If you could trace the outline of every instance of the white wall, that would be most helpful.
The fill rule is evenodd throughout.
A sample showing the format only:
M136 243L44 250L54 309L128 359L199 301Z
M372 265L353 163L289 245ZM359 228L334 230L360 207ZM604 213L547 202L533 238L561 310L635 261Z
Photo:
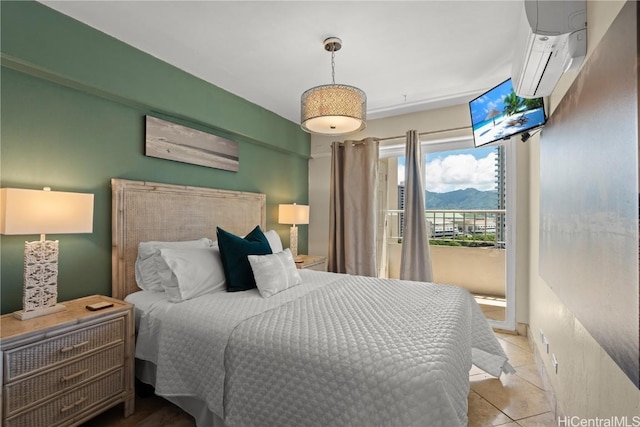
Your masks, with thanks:
M588 332L542 278L538 272L539 236L540 160L539 139L536 135L527 145L530 165L529 212L530 222L529 235L530 257L529 288L530 329L539 354L547 371L557 399L559 411L567 416L577 416L585 419L599 417L628 416L630 424L633 416L640 416L640 392ZM587 6L588 34L588 53L591 53L606 31L625 2L615 1L589 2ZM566 73L550 98L551 111L557 106L578 73ZM550 355L541 350L539 335L541 329L550 343L550 353L555 354L559 362L558 374L554 373Z

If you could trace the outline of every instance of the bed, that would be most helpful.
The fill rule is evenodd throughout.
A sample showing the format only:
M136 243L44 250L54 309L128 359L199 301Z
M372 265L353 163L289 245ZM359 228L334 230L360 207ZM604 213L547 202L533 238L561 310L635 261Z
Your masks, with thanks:
M216 291L172 303L168 292L141 291L136 282L135 267L140 242L158 241L175 242L206 238L215 241L217 226L241 237L258 227L266 231L266 198L263 194L112 179L113 296L134 303L136 312L136 377L155 387L155 392L192 414L199 426L267 426L388 425L467 426L468 374L472 363L494 376L514 372L477 304L467 291L454 286L363 277L306 270L298 270L298 284L264 298L262 288L236 292Z

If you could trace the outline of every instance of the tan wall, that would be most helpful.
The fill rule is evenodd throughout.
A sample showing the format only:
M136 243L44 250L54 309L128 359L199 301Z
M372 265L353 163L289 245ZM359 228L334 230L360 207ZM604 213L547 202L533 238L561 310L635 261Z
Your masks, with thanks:
M575 416L585 419L599 417L628 416L628 423L633 422L631 417L640 415L640 392L599 345L541 277L538 270L539 239L540 159L538 135L527 144L530 162L529 191L530 209L529 213L530 221L529 237L530 253L529 293L530 319L530 329L539 354L548 373L561 410L568 416ZM625 2L595 2L589 1L587 5L588 33L588 52L592 51L608 28L622 6ZM577 73L566 73L550 99L552 109L557 107ZM544 333L550 344L550 355L541 350L539 331ZM559 362L559 372L555 375L551 360L551 353L555 354Z
M310 222L308 226L308 250L309 254L326 256L328 252L329 210L331 157L326 153L323 155L312 157L309 161L309 190Z
M480 295L501 297L505 297L505 250L489 248L478 248L443 246L432 245L430 249L434 278L434 282L461 286L472 293ZM388 270L389 278L399 278L401 251L401 244L389 243L388 248L389 263Z

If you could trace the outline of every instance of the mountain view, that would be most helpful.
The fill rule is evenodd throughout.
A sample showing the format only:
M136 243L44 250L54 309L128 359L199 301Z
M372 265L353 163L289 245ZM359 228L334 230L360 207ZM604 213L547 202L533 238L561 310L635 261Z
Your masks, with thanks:
M482 191L472 188L441 193L425 191L425 204L427 210L450 209L498 209L498 194L496 190L488 191Z

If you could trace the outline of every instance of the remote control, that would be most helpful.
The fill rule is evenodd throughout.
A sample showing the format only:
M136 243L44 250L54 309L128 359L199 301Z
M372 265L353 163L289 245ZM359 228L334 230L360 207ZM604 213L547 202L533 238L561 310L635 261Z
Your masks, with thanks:
M90 304L86 306L87 309L91 311L95 311L107 308L113 306L113 303L105 302L100 302L98 303Z

